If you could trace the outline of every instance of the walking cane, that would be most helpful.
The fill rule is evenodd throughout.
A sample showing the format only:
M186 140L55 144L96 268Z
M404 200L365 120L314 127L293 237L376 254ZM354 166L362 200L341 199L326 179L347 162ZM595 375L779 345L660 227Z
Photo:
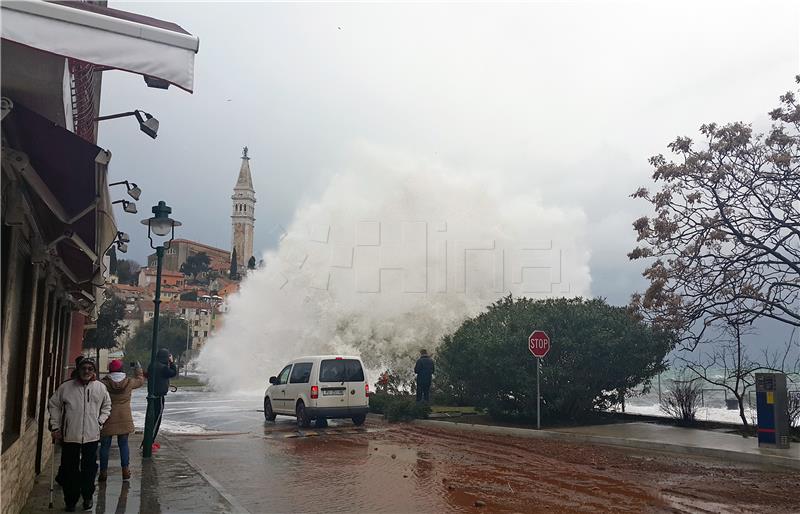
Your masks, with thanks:
M49 509L52 509L54 505L53 499L54 487L55 465L56 456L55 453L55 449L56 445L54 440L53 442L53 449L51 461L50 487L49 492Z

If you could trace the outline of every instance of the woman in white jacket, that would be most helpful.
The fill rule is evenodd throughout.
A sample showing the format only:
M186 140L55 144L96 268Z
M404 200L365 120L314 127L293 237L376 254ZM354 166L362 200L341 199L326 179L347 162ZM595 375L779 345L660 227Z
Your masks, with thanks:
M101 428L111 413L111 399L105 386L96 380L96 366L93 360L87 358L80 361L77 377L62 383L49 400L50 428L54 441L62 443L61 461L64 496L66 511L70 512L75 511L78 500L82 495L84 511L92 508L97 468L97 452Z

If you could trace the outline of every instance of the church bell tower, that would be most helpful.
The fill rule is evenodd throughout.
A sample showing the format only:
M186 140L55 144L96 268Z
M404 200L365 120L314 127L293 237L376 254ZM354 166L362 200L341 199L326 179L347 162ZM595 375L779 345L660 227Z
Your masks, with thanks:
M256 201L249 164L248 148L244 146L241 165L238 177L232 197L232 250L236 250L238 270L244 270L253 254L254 225L255 221L255 205Z

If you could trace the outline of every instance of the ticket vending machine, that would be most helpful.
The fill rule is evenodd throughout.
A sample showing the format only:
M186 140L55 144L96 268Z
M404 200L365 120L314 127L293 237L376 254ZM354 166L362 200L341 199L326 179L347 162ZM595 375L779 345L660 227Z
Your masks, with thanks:
M786 376L781 373L756 373L756 389L758 432L758 441L759 447L784 449L789 448L789 426L787 406L788 401Z

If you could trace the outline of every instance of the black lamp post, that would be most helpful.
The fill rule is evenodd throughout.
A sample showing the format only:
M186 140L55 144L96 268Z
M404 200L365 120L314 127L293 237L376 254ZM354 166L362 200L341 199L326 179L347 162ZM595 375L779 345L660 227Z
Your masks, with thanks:
M152 454L152 445L154 441L154 433L156 417L156 403L159 399L155 394L155 382L156 378L154 373L158 348L158 339L162 267L164 252L174 238L174 228L181 225L181 223L169 217L172 209L163 200L152 208L153 216L140 222L148 226L148 236L151 247L156 250L157 260L156 289L155 288L153 329L152 342L148 381L147 407L144 434L142 458L150 458ZM162 244L157 244L152 237L155 234ZM170 239L160 239L168 237Z

